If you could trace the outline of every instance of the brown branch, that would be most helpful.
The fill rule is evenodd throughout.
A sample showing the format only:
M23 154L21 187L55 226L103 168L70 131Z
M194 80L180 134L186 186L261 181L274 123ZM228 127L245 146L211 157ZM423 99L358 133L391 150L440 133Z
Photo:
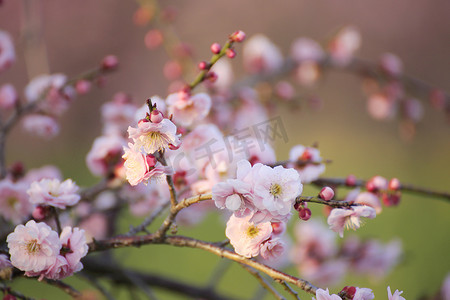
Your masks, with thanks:
M353 206L358 206L362 204L355 203L346 201L338 200L326 200L320 199L322 198L307 196L309 197L303 196L298 196L295 200L296 203L306 202L310 202L320 204L326 205L335 208L350 208Z
M56 287L60 289L69 295L74 298L80 297L81 295L82 294L69 285L59 280L56 280L44 279L45 282Z
M131 236L136 234L140 232L144 232L149 233L146 228L166 209L169 205L169 202L165 202L159 209L155 211L148 217L139 225L135 227L131 227L129 231L127 232L126 236Z
M221 295L209 288L197 287L189 283L184 283L170 278L164 277L159 274L154 274L141 272L121 267L117 265L101 259L87 257L83 260L84 268L83 272L94 275L97 277L109 278L116 283L128 285L136 285L132 278L138 278L143 284L168 290L168 291L191 297L204 299L219 300L233 300L231 298Z
M450 192L436 191L427 188L419 187L409 184L400 184L400 190L406 192L415 193L423 195L426 195L438 198L443 198L446 200L450 200ZM311 183L318 186L324 186L328 185L337 186L346 186L346 178L327 178L323 177L316 180ZM364 180L358 179L352 187L364 187L367 181Z
M136 246L137 247L148 244L165 244L180 247L186 247L202 249L218 256L222 257L244 264L264 273L276 280L280 280L294 285L311 294L315 294L317 287L316 287L307 281L287 274L250 259L246 258L227 249L220 247L215 244L183 236L168 236L162 237L155 234L129 237L125 236L120 236L106 240L96 241L89 244L89 252L101 251L113 248Z
M287 292L293 296L293 298L297 300L301 300L299 296L298 297L298 293L290 287L291 286L286 283L287 282L282 281L280 282L279 282L284 288Z
M286 300L267 280L261 276L261 274L255 270L248 266L243 264L240 264L241 266L257 279L261 286L273 295L276 299L281 300Z
M29 297L25 296L22 294L13 290L5 284L2 282L0 282L0 291L1 291L5 294L9 294L14 296L19 299L26 300L34 300L34 298Z

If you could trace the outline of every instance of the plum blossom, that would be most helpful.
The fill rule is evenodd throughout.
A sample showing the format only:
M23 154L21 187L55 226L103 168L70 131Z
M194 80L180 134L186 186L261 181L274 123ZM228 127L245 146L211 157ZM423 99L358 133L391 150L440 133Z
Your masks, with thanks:
M115 94L112 100L102 105L101 109L101 113L104 126L103 133L107 135L109 134L122 135L128 128L129 124L133 123L137 110L137 106L133 103L131 97L124 93L120 92ZM141 119L146 116L145 115Z
M235 252L247 258L254 257L260 254L262 243L268 240L272 233L272 227L270 222L268 222L257 224L249 221L251 216L240 218L236 217L233 213L227 223L226 230L226 235L229 239L235 250Z
M363 192L358 194L354 200L354 203L365 205L374 208L376 212L376 214L378 214L382 212L382 207L380 199L375 194L368 192Z
M320 151L318 149L311 147L306 147L302 145L297 145L290 149L289 158L292 163L288 166L294 168L299 172L301 183L309 183L319 178L319 177L325 170L325 166L322 162L322 159L320 155ZM295 163L297 161L300 163Z
M173 115L174 121L181 126L188 127L195 123L204 119L208 114L210 110L211 106L211 99L209 95L205 93L201 93L197 94L191 96L181 92L177 93L171 94L167 97L166 102L168 106L168 113Z
M118 135L110 135L106 136L101 136L96 138L91 149L88 153L86 157L86 163L88 167L92 174L99 176L105 176L111 169L115 164L119 162L123 151L123 146L125 145L125 141L123 137Z
M10 36L6 31L0 30L0 72L2 72L9 68L14 62L15 60L15 52L13 43Z
M165 115L166 113L166 105L165 100L160 97L156 95L151 97L150 97L152 104L155 105L160 112ZM141 119L145 118L149 110L149 108L147 104L146 103L140 107L135 111L134 120L137 124Z
M332 61L336 64L340 66L344 66L350 63L352 59L355 52L360 48L361 42L361 37L359 31L355 27L351 26L346 27L342 28L331 42L329 46L329 49Z
M11 268L12 266L11 262L10 261L7 256L8 255L2 254L0 254L0 271L7 268Z
M385 93L375 93L370 95L367 102L367 110L372 118L379 120L386 120L391 119L395 116L397 109L397 104L394 98L390 97Z
M0 87L0 108L3 109L10 109L14 107L18 100L17 92L12 84L5 84L1 86Z
M276 70L281 67L283 62L283 58L281 52L277 46L271 42L269 38L262 34L257 34L248 39L244 46L243 51L244 68L250 73L269 73Z
M360 217L375 218L377 212L372 207L366 206L357 206L350 209L333 208L329 216L327 221L333 231L339 233L340 237L344 237L343 236L344 227L348 228L352 228L354 230L360 228Z
M80 261L82 257L86 256L88 251L88 247L86 241L84 230L78 228L64 227L62 231L60 236L60 240L62 245L62 255L67 261L69 268L65 273L63 277L59 277L59 279L69 276L76 272L80 271L83 267L83 265Z
M275 237L277 238L271 238L263 243L262 243L260 251L260 254L262 258L269 261L273 261L277 259L285 252L287 247L286 245L280 237Z
M166 174L171 174L171 168L163 166L161 163L157 162L156 158L152 154L145 155L138 151L136 146L130 143L128 144L129 148L125 147L124 148L125 153L122 157L125 159L124 166L126 174L126 178L129 182L133 186L138 184L142 182L147 182L151 178L157 178Z
M67 79L66 75L62 74L55 74L51 75L43 74L32 79L26 87L24 92L27 100L30 103L40 101L44 94L46 93L45 97L38 105L41 110L53 116L59 116L68 109L70 102L70 97L72 96L72 92L69 87L65 87Z
M17 182L13 182L9 179L5 179L0 181L0 215L6 220L11 221L16 224L20 222L31 213L32 207L31 203L28 200L28 196L26 192L27 186L26 184Z
M72 206L77 204L81 197L77 192L79 188L71 179L67 179L62 182L58 179L51 179L45 178L37 182L33 182L27 192L30 197L30 202L34 204L53 206L64 210L67 206Z
M343 299L339 296L335 294L330 295L329 292L328 288L325 290L319 288L316 292L316 298L313 297L312 299L317 300L341 300Z
M54 264L62 246L58 234L54 231L45 223L37 223L33 220L26 222L26 225L18 225L12 233L8 235L7 240L12 265L28 274L41 272L47 269Z
M291 209L297 196L301 194L303 187L298 174L294 169L286 169L282 166L278 166L274 168L258 163L253 166L251 170L252 174L254 198L254 206L263 212L266 211L274 218L279 218L280 220L289 215Z
M375 297L372 290L368 288L361 288L357 287L354 295L353 300L371 300L375 298Z
M152 154L157 151L163 151L164 149L176 147L180 146L181 142L180 137L177 133L177 129L174 123L173 123L168 119L164 119L158 123L153 123L147 120L143 119L138 123L137 129L130 126L128 128L129 138L133 139L137 149L139 150L142 148L148 154Z
M404 291L395 290L394 294L391 293L390 287L389 285L387 289L388 295L388 300L405 300L405 298L401 296L400 296L403 292Z
M53 117L45 115L36 114L32 114L27 116L23 118L23 126L26 131L32 134L48 139L55 137L59 132L59 125Z
M300 63L307 61L311 61L318 62L323 59L325 55L324 51L320 45L315 41L311 39L302 37L295 40L291 47L291 55L294 60Z

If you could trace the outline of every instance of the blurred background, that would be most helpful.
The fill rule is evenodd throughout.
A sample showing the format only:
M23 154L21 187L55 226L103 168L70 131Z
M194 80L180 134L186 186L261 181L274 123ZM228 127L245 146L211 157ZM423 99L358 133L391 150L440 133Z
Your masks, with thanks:
M143 104L148 97L157 94L165 98L169 83L162 72L167 56L163 49L149 50L144 43L144 36L151 26L138 26L132 21L139 3L132 1L3 0L0 6L0 29L8 31L12 35L16 48L17 61L9 71L0 74L0 84L11 82L20 92L32 77L44 72L68 74L69 78L93 67L107 54L116 54L120 62L120 69L108 77L103 88L94 88L88 95L79 97L62 119L60 135L49 142L26 134L19 126L14 129L8 141L7 152L8 163L20 160L29 168L50 164L58 165L66 178L73 178L80 186L89 186L100 180L89 174L84 157L101 131L99 107L120 91L129 93L136 103ZM208 59L211 54L209 48L212 42L223 43L229 34L238 29L243 30L249 36L262 32L279 46L284 54L288 54L292 40L305 35L324 44L341 26L354 25L361 31L363 45L356 56L375 61L385 52L395 53L404 61L404 72L450 92L450 2L445 0L411 1L368 0L362 1L345 0L239 1L166 1L162 4L175 6L179 13L172 26L181 40L191 45L196 61ZM288 159L289 148L297 144L311 145L317 141L323 157L333 161L327 168L325 176L344 176L351 174L367 179L375 175L399 178L401 182L448 191L450 187L450 126L444 114L431 108L425 103L425 114L413 139L406 140L399 138L397 121L380 122L371 119L366 111L366 97L362 91L360 78L348 73L330 71L310 92L322 99L324 104L320 111L303 108L294 113L284 108L278 110L288 134L288 142L275 144L278 160ZM405 299L414 299L435 293L450 270L450 203L429 197L404 194L400 207L386 209L357 232L345 232L363 237L373 237L388 241L395 237L401 237L406 255L400 265L382 281L370 282L365 278L347 277L341 286L350 285L373 288L377 299L386 299L386 287L403 290ZM129 266L171 276L200 285L207 282L211 271L220 259L199 250L177 249L161 246L149 246L138 249L124 249L117 252L118 257ZM251 298L257 288L256 280L238 266L233 266L227 271L218 288L237 297ZM213 214L196 228L183 230L179 232L212 241L224 240L224 223L219 214ZM36 298L65 299L60 291L35 281L23 279L14 284L21 291ZM237 57L231 62L236 71L242 70L241 44L236 46ZM70 279L78 289L89 288L85 280ZM121 225L124 231L137 220L125 219ZM128 293L116 290L117 297L123 299L131 298ZM178 299L175 295L162 292L163 299ZM304 194L315 194L317 189L307 188ZM321 216L321 209L315 209L312 215ZM286 271L298 275L293 267ZM235 72L238 79L246 74ZM310 295L300 294L303 299L309 299Z

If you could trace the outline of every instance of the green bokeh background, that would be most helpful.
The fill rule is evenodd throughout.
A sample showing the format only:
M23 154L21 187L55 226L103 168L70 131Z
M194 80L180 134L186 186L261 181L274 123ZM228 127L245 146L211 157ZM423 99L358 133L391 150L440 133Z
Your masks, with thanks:
M449 38L450 34L449 3L437 0L425 1L346 1L316 0L271 2L267 1L237 1L215 2L195 0L187 2L167 1L179 8L180 15L174 26L181 39L192 43L198 60L210 57L209 46L212 42L221 41L233 30L242 29L249 35L264 32L278 44L284 53L288 53L290 42L300 36L309 36L323 42L339 26L353 24L361 30L364 42L359 56L374 60L382 53L389 51L396 53L403 59L406 72L450 91ZM47 48L48 68L51 72L64 72L71 76L88 69L107 53L117 54L121 62L121 69L109 78L105 88L93 90L89 95L79 98L62 121L61 135L50 142L30 137L19 128L14 129L7 148L8 163L21 159L30 168L52 163L59 166L66 177L73 178L80 186L90 186L99 180L89 174L84 161L94 139L101 131L98 108L118 91L127 91L139 104L153 94L166 95L167 84L160 72L166 57L161 50L149 52L142 43L146 29L132 25L132 16L137 6L133 1L37 1L32 1L34 15L41 17L42 36ZM303 93L317 95L324 100L323 110L316 112L306 108L293 112L281 106L275 114L281 116L289 138L287 144L279 140L275 145L278 159L286 160L290 148L297 144L310 145L318 141L323 157L333 161L327 168L325 176L344 176L351 174L367 179L374 175L382 175L388 178L397 177L403 182L441 190L450 190L450 127L444 115L426 106L424 120L419 124L416 137L408 142L399 138L396 122L375 122L365 112L365 100L359 79L349 74L329 72L316 87ZM436 293L450 269L449 203L430 197L404 194L400 207L386 209L375 219L369 221L355 233L346 231L345 236L355 234L361 237L376 237L386 242L397 236L402 239L405 255L400 265L384 279L378 282L370 282L365 278L348 276L342 284L369 287L374 290L377 299L387 299L386 288L403 290L405 299L417 299L420 295ZM199 285L208 283L211 272L221 259L200 250L151 245L135 249L115 250L115 255L126 265L137 269L166 275ZM12 81L20 91L32 75L37 75L39 66L34 69L24 63L20 30L25 2L6 0L0 8L0 28L10 31L16 43L18 61L9 72L0 74L0 84ZM258 288L257 281L238 265L232 264L218 285L218 290L240 298L250 298ZM179 233L211 241L224 240L224 222L219 213L212 213L197 228L180 228ZM20 279L12 285L25 294L36 298L67 299L65 295L56 289L30 279ZM78 289L92 288L84 279L73 278L66 280ZM132 224L138 224L139 220L125 216L120 225L123 233ZM134 299L124 290L112 289L118 299ZM161 299L184 299L180 296L156 290ZM240 47L236 47L239 56L232 63L240 71ZM318 192L315 188L307 187L303 194L312 195ZM314 208L313 215L324 219L319 208ZM294 267L286 271L298 276ZM300 297L307 300L311 297L301 292Z

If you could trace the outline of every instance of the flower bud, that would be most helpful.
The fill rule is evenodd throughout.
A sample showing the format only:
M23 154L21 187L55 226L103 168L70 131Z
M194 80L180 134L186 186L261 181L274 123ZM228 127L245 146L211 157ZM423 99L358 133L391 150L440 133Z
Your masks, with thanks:
M117 68L118 64L118 60L117 56L113 55L109 55L105 57L104 57L101 63L101 67L105 70L111 70Z
M215 82L217 80L218 76L216 73L211 71L211 73L210 71L207 75L207 77L210 82Z
M348 175L345 182L346 185L352 187L356 185L356 178L355 176L351 174L352 175Z
M198 64L198 68L201 70L205 70L208 69L208 63L204 61L202 61Z
M231 41L236 42L241 42L246 38L246 34L243 31L239 30L235 32L229 37Z
M212 53L215 54L216 54L220 53L221 49L221 45L217 43L213 43L210 48Z
M312 214L310 209L308 208L302 208L299 212L299 218L305 221L307 221L311 218L311 214Z
M157 29L152 29L147 32L144 39L144 42L147 48L151 50L158 48L163 42L163 35L161 31Z
M229 49L226 50L226 53L227 57L231 58L231 59L235 57L236 55L236 53L234 49L229 48Z
M50 208L49 206L45 206L39 205L37 206L36 206L32 213L32 216L35 220L40 221L47 219L51 214Z
M155 166L157 162L157 160L154 155L149 154L146 156L146 160L149 167L151 168Z
M150 121L153 123L160 123L164 118L163 114L157 109L155 109L151 112L150 117Z
M319 194L319 197L326 201L327 201L331 200L334 196L334 190L331 188L327 186L325 187L323 187Z
M401 185L399 180L397 178L393 178L389 181L388 188L390 190L395 190L393 191L399 190Z
M81 79L76 82L75 87L76 92L80 95L83 95L89 92L91 88L91 82L87 80Z
M272 231L274 235L279 235L284 233L286 229L286 224L283 222L273 222L271 223L272 227L273 231Z

